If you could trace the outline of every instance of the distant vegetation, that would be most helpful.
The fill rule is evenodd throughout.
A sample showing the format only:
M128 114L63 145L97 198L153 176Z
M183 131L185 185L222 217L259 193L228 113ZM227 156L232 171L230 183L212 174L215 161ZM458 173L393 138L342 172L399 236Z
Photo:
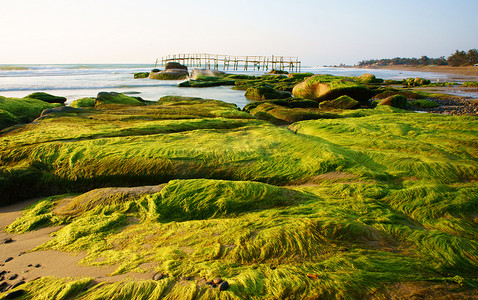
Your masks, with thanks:
M363 67L378 66L401 65L417 66L422 65L422 66L431 65L441 65L460 66L464 66L473 65L478 63L478 49L471 49L467 51L469 52L455 50L457 51L446 59L444 56L437 58L430 58L426 56L422 56L421 58L402 58L398 57L390 59L378 59L364 60L359 62L358 66Z

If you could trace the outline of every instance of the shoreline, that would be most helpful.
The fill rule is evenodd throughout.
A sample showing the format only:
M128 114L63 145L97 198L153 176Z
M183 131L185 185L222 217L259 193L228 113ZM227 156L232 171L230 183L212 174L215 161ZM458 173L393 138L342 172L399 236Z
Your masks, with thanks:
M478 67L472 66L461 67L443 66L403 66L396 65L392 66L382 66L366 67L362 68L357 66L356 68L367 69L378 69L400 71L413 71L434 73L438 73L445 74L449 75L447 79L465 81L478 81Z

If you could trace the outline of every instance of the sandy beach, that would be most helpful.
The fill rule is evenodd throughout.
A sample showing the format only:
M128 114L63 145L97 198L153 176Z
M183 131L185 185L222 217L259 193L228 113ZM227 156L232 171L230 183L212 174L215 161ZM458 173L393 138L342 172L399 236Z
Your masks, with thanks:
M376 69L396 70L407 71L413 71L428 72L437 73L448 74L451 76L446 80L455 81L478 81L478 67L472 66L461 67L443 66L384 66L382 67L373 67Z
M79 261L85 257L86 253L80 253L76 254L50 250L46 251L30 251L34 248L44 243L52 238L51 234L62 227L48 227L22 234L12 234L5 232L5 227L21 216L21 210L27 206L34 203L40 199L32 199L32 200L21 202L10 206L0 207L0 242L0 271L5 271L4 276L8 284L12 285L21 281L29 282L38 278L47 276L66 277L93 277L95 282L101 282L105 281L110 282L122 281L129 278L137 280L146 279L150 279L153 274L145 273L130 273L114 276L108 276L115 270L116 266L99 267L79 265ZM4 243L6 239L11 239L11 242ZM10 280L13 275L16 278Z

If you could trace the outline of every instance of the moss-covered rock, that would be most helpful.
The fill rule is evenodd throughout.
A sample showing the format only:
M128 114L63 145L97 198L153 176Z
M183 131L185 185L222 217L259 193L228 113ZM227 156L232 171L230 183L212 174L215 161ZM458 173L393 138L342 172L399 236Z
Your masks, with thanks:
M405 79L403 80L403 84L408 86L411 87L415 87L420 86L427 85L431 83L430 80L417 77L418 78L411 78Z
M11 113L7 111L3 110L0 109L0 130L14 125L20 123L17 117L16 117Z
M271 74L286 74L286 75L290 73L284 70L279 70L273 69L268 73Z
M335 99L343 95L347 95L361 102L367 101L369 99L373 96L373 92L369 89L355 82L349 78L327 75L315 75L298 84L294 87L292 92L294 96L321 102L322 101Z
M319 108L324 109L350 109L358 107L360 103L354 99L346 95L345 95L333 100L328 100L324 101L319 104Z
M40 117L35 120L36 121L47 118L64 116L70 114L80 113L84 111L84 110L80 108L76 108L68 106L59 106L61 107L50 108L43 110L40 116Z
M375 75L367 73L355 78L355 81L362 84L374 84L383 83L383 79L379 78L376 78Z
M232 86L235 84L235 80L227 78L210 76L200 75L201 76L196 76L196 80L190 80L182 82L178 84L178 87L202 87L223 86L228 86L228 85Z
M408 103L406 98L404 96L400 95L394 95L389 97L388 97L379 102L378 105L385 105L403 109L407 107Z
M423 99L426 97L423 95L410 91L404 90L390 89L386 89L381 92L377 94L372 98L377 99L384 99L391 96L396 95L401 95L408 99Z
M95 98L94 106L97 107L105 105L121 105L140 106L145 105L145 102L140 100L137 98L128 96L120 93L112 92L102 92L98 93L96 100Z
M290 108L278 105L268 102L265 103L261 103L257 106L249 111L250 113L258 119L268 121L276 125L282 125L294 123L299 121L319 119L327 119L340 118L340 116L334 114L322 112L317 109L309 108Z
M255 87L251 87L246 90L245 96L247 99L254 100L276 99L290 98L290 94L286 92L280 91L278 91L271 87L266 85L262 85Z
M428 100L422 99L417 100L409 101L409 104L415 107L422 108L433 108L441 106L436 102Z
M94 107L95 103L95 98L85 97L87 98L81 98L73 101L70 105L70 107L78 108L87 107Z
M464 87L478 87L478 82L474 82L470 81L469 82L465 82L461 85Z
M65 97L57 96L52 95L47 93L41 92L35 92L23 98L37 99L48 103L58 103L62 104L66 102L67 99Z
M288 76L289 78L299 80L303 80L309 77L314 76L314 74L312 73L289 73Z
M226 73L218 70L204 69L200 69L194 68L196 69L192 69L191 74L191 79L196 80L202 77L207 77L211 78L212 77L223 77L227 74Z
M29 98L9 98L0 96L0 109L9 113L9 114L4 113L3 117L5 120L6 124L10 124L14 119L11 118L10 114L14 116L19 123L26 123L30 122L39 117L41 113L44 109L62 106L62 104L56 103L49 103L41 100Z
M134 73L134 78L137 79L148 78L148 77L150 73L148 72L136 72L138 73ZM158 71L159 73L159 70Z
M179 80L186 79L190 76L189 75L188 71L183 69L168 69L163 71L157 72L151 72L148 77L149 79L164 80Z
M181 64L177 62L167 62L165 66L165 70L176 69L188 70L187 66Z

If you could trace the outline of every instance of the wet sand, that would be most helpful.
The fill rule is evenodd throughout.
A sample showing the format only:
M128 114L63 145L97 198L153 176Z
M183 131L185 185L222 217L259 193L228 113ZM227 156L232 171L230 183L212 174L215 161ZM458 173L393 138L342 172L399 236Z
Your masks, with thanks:
M22 234L12 234L5 232L4 228L11 223L17 218L21 216L21 210L25 207L39 200L35 199L5 207L0 207L0 241L11 238L12 242L0 244L0 271L8 272L3 275L7 283L11 285L21 280L27 282L35 279L39 277L51 276L62 277L92 277L97 282L112 282L121 281L130 278L136 280L143 280L152 278L154 272L148 273L130 273L113 276L109 276L116 268L116 266L95 267L91 266L82 266L77 263L86 256L86 252L76 254L50 250L29 252L36 247L51 239L51 234L62 227L49 227ZM11 280L7 279L14 274L18 274L17 278ZM14 258L6 262L4 261L10 258Z
M436 73L449 74L447 81L456 81L460 82L467 81L478 81L478 67L472 66L461 67L443 66L384 66L382 67L366 67L369 68L392 70L410 71L429 72Z

